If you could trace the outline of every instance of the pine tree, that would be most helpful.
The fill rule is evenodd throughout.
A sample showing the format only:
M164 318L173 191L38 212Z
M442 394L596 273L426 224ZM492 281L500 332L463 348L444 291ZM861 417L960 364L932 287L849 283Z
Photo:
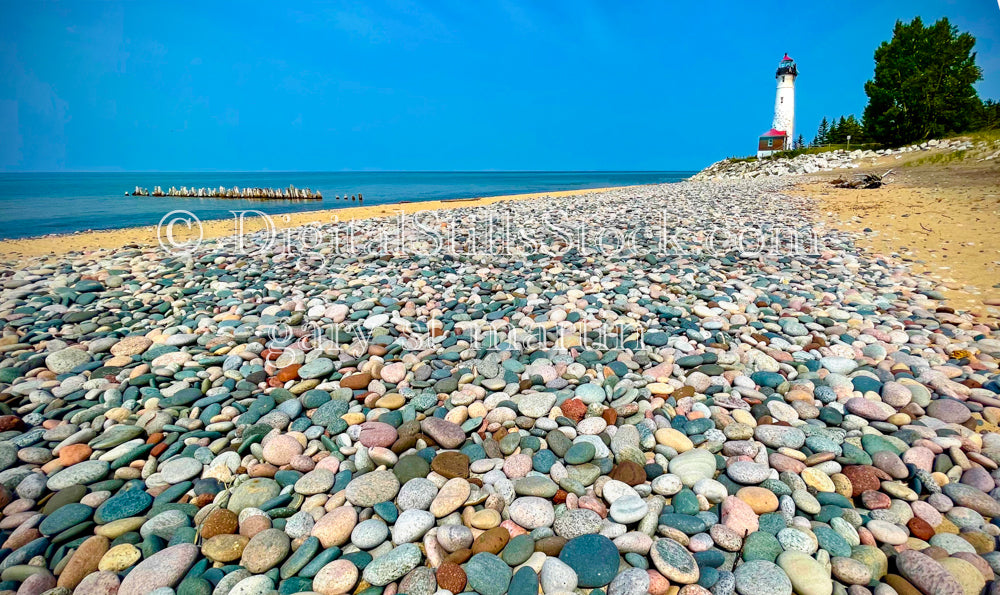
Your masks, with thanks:
M827 139L829 132L829 124L827 118L824 116L820 124L816 135L813 141L813 146L821 146L827 144Z
M827 144L834 145L846 144L848 135L852 144L857 144L865 142L864 128L853 114L846 117L842 116L834 119L827 132L826 138Z
M846 138L848 135L851 137L850 142L853 144L865 143L864 130L860 122L859 122L853 114L846 119L843 132L845 137L844 142L848 142Z
M840 144L842 141L840 129L838 122L835 117L831 122L827 136L827 144Z
M974 129L981 130L990 130L1000 128L1000 103L991 99L983 101L981 107L976 116L975 120Z
M805 146L805 141L803 135L800 133L797 140L797 144L796 148L804 148Z

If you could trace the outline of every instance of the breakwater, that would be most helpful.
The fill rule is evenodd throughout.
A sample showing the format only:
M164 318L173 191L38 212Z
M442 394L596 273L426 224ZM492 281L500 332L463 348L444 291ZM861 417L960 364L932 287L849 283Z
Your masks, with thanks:
M151 192L145 188L136 186L130 196L218 198L281 200L291 199L322 200L322 193L308 188L301 189L290 185L286 188L242 188L235 186L228 188L221 186L217 188L198 188L182 186L181 188L171 187L165 191L159 186L155 186Z

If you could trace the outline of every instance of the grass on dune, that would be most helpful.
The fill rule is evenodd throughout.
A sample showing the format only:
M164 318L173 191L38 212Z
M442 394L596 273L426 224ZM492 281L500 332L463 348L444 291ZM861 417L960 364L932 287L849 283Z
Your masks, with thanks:
M954 151L941 152L915 159L904 164L907 168L924 165L946 165L964 161L968 159L981 159L995 152L1000 146L1000 129L993 129L952 136L947 140L970 140L975 146L983 142L986 147L976 147Z
M988 145L987 154L980 150L963 150L939 153L916 159L905 164L907 166L915 166L929 164L945 164L963 160L973 157L980 158L994 151L1000 143L1000 129L993 129L967 133L946 137L941 140L951 140L966 139L974 143L984 142ZM882 147L877 144L867 143L865 144L840 144L815 147L806 147L778 153L760 160L789 159L804 154L818 154L840 150L876 150ZM758 161L757 156L748 156L744 157L732 156L727 159L732 163Z

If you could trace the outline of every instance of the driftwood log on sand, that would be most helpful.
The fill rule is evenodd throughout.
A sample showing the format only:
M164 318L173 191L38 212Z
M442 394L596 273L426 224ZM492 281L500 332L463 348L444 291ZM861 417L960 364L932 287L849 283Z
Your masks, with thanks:
M883 174L871 173L855 174L852 179L848 179L841 177L831 181L832 185L839 188L862 189L873 189L878 188L887 183L886 177L893 171L890 169Z

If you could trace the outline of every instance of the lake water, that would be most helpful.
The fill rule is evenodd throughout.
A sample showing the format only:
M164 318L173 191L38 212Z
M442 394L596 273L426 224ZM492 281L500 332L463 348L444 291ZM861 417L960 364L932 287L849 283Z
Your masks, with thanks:
M171 210L189 210L203 220L234 217L229 211L254 209L270 214L297 212L358 206L357 202L334 200L335 196L363 194L365 206L421 201L673 182L685 179L696 172L661 171L657 172L348 172L222 173L147 172L139 173L26 173L0 174L0 238L19 238L80 231L154 225ZM165 190L171 187L258 187L285 188L290 185L322 192L323 201L287 201L123 196L138 186L152 190L157 184Z

